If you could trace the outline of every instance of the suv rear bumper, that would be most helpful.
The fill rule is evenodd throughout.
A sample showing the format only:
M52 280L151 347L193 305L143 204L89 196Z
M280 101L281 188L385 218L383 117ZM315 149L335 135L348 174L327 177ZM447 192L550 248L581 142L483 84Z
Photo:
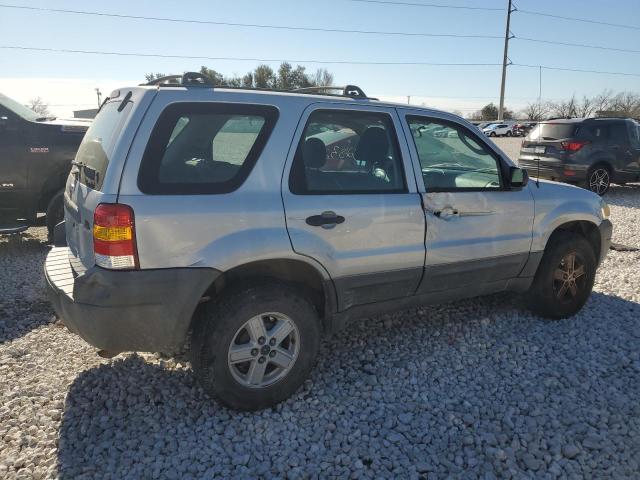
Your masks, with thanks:
M178 268L157 270L115 271L92 267L77 277L71 268L68 247L56 247L51 250L47 257L45 269L49 298L58 316L70 330L95 347L114 353L126 351L176 352L184 345L190 325L192 316L203 294L220 273L216 270L207 268Z
M550 180L571 183L582 183L586 181L588 167L583 165L571 164L551 164L541 161L539 166L536 161L521 159L518 160L519 167L526 169L530 177L537 177ZM567 175L567 171L571 173Z

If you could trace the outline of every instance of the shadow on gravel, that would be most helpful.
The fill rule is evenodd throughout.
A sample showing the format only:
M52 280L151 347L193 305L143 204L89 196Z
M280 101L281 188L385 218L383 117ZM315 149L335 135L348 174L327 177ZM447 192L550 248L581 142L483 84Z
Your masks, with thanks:
M545 321L521 309L515 297L504 295L411 310L354 323L346 332L324 341L313 377L292 398L275 408L256 413L239 413L225 409L205 396L186 367L173 368L132 355L82 372L69 388L59 434L58 469L61 479L109 478L253 478L350 477L358 469L378 478L469 476L543 477L547 475L609 478L633 474L634 465L628 456L640 450L640 409L639 304L595 292L582 313L565 321Z

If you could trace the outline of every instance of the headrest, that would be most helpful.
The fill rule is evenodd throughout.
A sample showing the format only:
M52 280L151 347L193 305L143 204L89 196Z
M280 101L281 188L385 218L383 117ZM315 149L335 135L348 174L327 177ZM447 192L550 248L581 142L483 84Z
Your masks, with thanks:
M305 167L310 168L318 169L324 166L326 162L326 147L323 141L315 137L310 137L304 143L302 149L302 156Z
M368 162L374 162L386 157L389 147L389 143L385 129L381 127L370 127L365 130L360 139L354 155L358 160Z

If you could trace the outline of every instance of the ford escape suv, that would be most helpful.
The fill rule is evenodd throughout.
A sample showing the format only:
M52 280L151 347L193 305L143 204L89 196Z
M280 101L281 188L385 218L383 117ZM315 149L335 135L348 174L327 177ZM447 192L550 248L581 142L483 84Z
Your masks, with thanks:
M262 91L212 87L187 74L180 85L149 85L113 91L84 138L67 181L64 196L65 221L56 230L56 244L47 257L45 268L51 301L66 326L109 356L126 351L174 352L189 344L194 374L207 392L233 408L254 410L270 406L290 396L307 377L315 361L321 336L337 331L351 319L411 306L506 291L524 292L535 313L557 319L577 314L590 295L597 266L609 248L612 230L606 203L589 191L551 182L528 183L526 172L518 168L470 123L446 112L370 100L356 87L346 87L343 94Z
M542 122L528 134L522 144L518 165L543 178L577 184L603 196L609 189L611 183L621 184L640 181L640 124L636 120L619 118L592 118L588 119L562 119Z

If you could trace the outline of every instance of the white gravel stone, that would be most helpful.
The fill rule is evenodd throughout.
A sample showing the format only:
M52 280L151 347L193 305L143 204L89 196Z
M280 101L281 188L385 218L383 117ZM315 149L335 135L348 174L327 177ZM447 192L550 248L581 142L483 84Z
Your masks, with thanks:
M640 456L640 252L611 252L599 270L593 295L579 316L560 322L544 321L525 310L517 296L503 295L415 309L356 322L345 331L323 343L313 376L295 396L273 409L251 414L231 412L208 399L194 382L188 362L151 355L123 354L112 360L100 359L93 348L58 324L46 298L42 268L47 251L44 228L38 226L17 237L0 237L0 478L124 479L131 478L443 478L449 476L479 478L638 478ZM640 248L640 187L613 187L606 199L611 205L615 242Z

